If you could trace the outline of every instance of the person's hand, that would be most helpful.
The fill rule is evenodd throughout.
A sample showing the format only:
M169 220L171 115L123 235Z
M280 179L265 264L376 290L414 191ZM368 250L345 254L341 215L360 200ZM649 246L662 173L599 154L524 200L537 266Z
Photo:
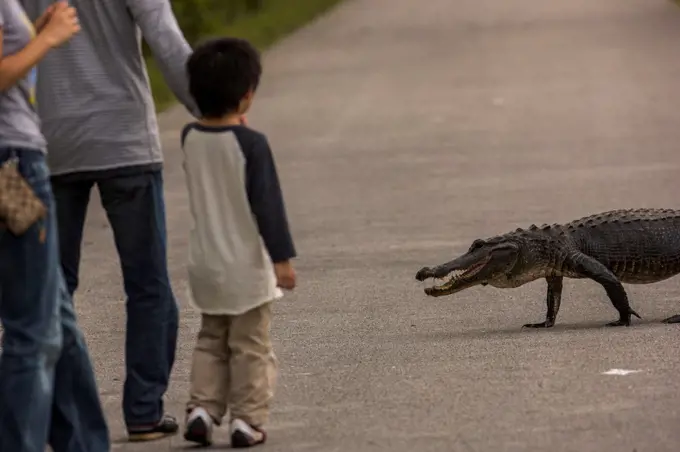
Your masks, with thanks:
M44 25L40 34L46 41L50 47L57 47L70 39L74 35L79 32L81 28L77 16L75 8L71 7L64 1L55 4L47 22Z
M296 284L296 275L292 265L289 260L284 262L276 263L274 265L275 274L277 279L277 286L287 290L291 290L295 288Z
M37 33L40 33L49 20L53 13L57 4L55 3L49 6L43 13L35 22L34 25Z

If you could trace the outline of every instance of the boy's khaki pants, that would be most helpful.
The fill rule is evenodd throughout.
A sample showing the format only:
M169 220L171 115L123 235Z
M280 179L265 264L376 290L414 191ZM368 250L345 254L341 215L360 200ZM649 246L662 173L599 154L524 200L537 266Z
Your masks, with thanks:
M270 340L271 301L238 316L202 315L202 323L193 355L190 382L190 399L187 405L189 410L198 407L204 408L219 425L229 407L231 419L240 419L254 426L261 426L268 421L270 404L273 394L278 364Z

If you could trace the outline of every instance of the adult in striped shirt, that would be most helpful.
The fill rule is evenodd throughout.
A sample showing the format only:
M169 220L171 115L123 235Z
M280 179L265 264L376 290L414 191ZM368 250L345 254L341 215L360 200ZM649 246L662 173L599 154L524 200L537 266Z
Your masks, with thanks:
M163 160L155 111L141 48L141 35L149 45L169 86L180 100L193 112L185 75L185 64L191 52L174 16L169 0L69 0L77 10L83 30L74 39L45 58L38 67L37 102L49 151L48 155L57 207L63 268L69 292L73 294L77 287L83 228L92 187L96 184L113 233L122 268L124 288L127 296L126 371L123 395L123 413L130 440L152 440L177 433L177 419L165 413L163 401L174 362L178 327L178 310L169 280L166 255L166 231L162 168ZM35 17L55 0L21 0L30 17Z

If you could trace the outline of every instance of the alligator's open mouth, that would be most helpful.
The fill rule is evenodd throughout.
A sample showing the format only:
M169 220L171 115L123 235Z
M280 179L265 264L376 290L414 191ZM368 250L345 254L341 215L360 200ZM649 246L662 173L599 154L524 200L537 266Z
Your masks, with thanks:
M443 284L425 288L425 294L431 296L439 296L448 295L468 287L474 276L487 264L490 259L490 257L478 262L465 269L456 269L447 275L449 279L445 282ZM435 280L442 280L439 278L435 278Z

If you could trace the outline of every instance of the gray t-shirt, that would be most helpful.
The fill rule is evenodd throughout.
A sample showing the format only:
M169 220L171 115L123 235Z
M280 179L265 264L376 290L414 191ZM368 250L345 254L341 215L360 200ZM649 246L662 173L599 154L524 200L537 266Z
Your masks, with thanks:
M0 91L0 147L8 146L30 148L46 152L46 142L40 129L40 121L36 111L36 78L37 70L35 66L24 78L19 80L16 84L5 91ZM25 47L35 35L35 29L17 0L0 0L0 26L2 30L3 48L2 53L3 57L17 53Z
M166 82L183 104L193 111L193 101L189 95L185 64L192 50L179 28L169 0L69 0L70 5L76 8L82 28L81 32L45 57L38 66L38 111L49 147L48 161L53 176L96 171L117 170L138 166L162 164L163 158L156 115L140 45L142 34L150 47ZM35 20L55 0L20 0L29 17Z

